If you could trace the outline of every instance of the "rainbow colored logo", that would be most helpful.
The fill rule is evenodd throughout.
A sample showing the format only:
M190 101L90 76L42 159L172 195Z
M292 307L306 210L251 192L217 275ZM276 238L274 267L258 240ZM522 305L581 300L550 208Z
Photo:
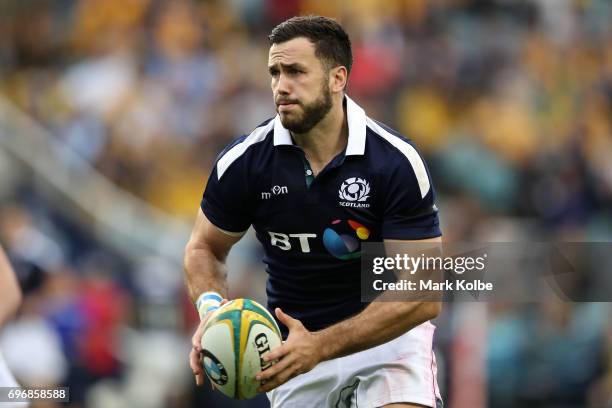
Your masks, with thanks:
M346 223L338 219L331 222L332 226L325 229L323 235L323 243L328 252L335 257L342 260L348 260L361 257L359 240L363 241L369 238L370 232L366 227L353 220L347 220Z

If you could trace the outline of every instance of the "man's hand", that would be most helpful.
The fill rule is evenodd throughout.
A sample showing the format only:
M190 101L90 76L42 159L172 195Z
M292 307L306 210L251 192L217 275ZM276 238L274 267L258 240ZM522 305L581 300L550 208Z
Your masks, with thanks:
M300 374L306 373L315 367L322 359L321 348L317 334L307 330L300 321L292 318L283 312L280 308L276 308L275 313L277 317L289 330L289 334L287 340L279 347L268 353L263 356L264 361L269 361L280 360L278 362L260 373L256 376L256 380L263 382L258 392L267 392L281 385Z
M199 324L192 338L192 348L190 352L190 365L195 377L196 385L200 386L204 384L204 380L205 374L202 365L201 355L202 351L201 341L203 334L204 328L213 311L206 314ZM227 303L228 299L223 299L220 304L220 307ZM214 386L211 382L211 385L214 390Z

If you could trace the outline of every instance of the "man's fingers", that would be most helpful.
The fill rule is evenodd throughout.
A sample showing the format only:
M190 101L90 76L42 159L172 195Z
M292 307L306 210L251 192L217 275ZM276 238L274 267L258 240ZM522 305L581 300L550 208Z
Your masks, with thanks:
M195 352L195 350L192 350L192 355L194 354L198 357L193 357L193 355L190 359L190 363L192 370L193 371L196 383L197 386L201 386L204 384L204 380L205 374L202 367L200 362L199 353Z
M216 309L208 312L205 315L201 320L192 339L192 347L201 352L202 350L201 343L202 335L203 337L204 328L207 322ZM220 304L220 307L229 302L227 299L223 299Z
M194 349L191 349L190 354L190 366L192 370L195 374L202 371L202 369L200 361L200 356L198 352Z
M192 347L199 351L202 351L201 342L201 341L206 323L210 317L212 313L208 312L200 322L192 338Z
M195 377L196 385L198 386L202 386L204 383L204 377L203 373L199 373L201 374L196 374Z
M286 359L285 357L275 364L256 375L256 381L267 381L271 378L277 375L284 370L286 370L293 363L293 359L289 355Z
M284 370L268 380L259 388L258 392L267 392L283 384L293 378L299 374L300 364L299 362L295 362L288 367Z
M198 336L197 334L192 337L192 349L197 350L199 353L201 350L201 336Z
M285 324L288 328L290 323L291 325L293 319L288 315L283 312L282 309L277 307L275 310L275 313L278 319L284 324Z
M201 352L201 340L203 333L203 322L205 321L201 321L192 337L192 347L197 350Z
M275 308L275 313L277 317L290 331L295 328L302 326L301 322L298 320L293 318L287 314L283 312L281 308Z
M201 343L204 329L204 327L213 312L211 311L206 314L199 324L192 338L192 349L190 353L190 366L193 372L197 386L204 385L205 375L202 365L201 358L202 347ZM228 299L223 299L220 304L221 307L228 302ZM214 386L211 381L211 386L214 391L215 387Z
M196 385L201 386L204 382L204 374L203 369L201 365L200 353L193 348L190 353L190 366L193 372L195 377Z
M265 362L284 359L282 358L289 353L289 348L284 344L280 346L269 352L265 353L262 357Z

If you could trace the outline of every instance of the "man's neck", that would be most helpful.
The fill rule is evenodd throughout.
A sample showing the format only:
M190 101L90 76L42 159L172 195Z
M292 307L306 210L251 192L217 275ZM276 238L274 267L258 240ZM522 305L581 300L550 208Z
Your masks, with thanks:
M303 149L312 167L316 174L338 154L344 150L348 141L348 125L345 110L342 102L335 105L324 119L308 132L301 134L292 133L293 138L295 143Z

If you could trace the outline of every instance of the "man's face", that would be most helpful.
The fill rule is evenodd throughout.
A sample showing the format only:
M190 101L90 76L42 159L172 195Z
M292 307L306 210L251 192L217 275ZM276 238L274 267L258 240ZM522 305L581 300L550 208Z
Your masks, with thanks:
M329 83L328 73L321 62L316 56L314 46L307 38L299 37L280 44L274 44L270 47L268 66L271 77L271 86L277 111L284 127L295 133L304 133L309 131L325 117L332 107L332 98Z

